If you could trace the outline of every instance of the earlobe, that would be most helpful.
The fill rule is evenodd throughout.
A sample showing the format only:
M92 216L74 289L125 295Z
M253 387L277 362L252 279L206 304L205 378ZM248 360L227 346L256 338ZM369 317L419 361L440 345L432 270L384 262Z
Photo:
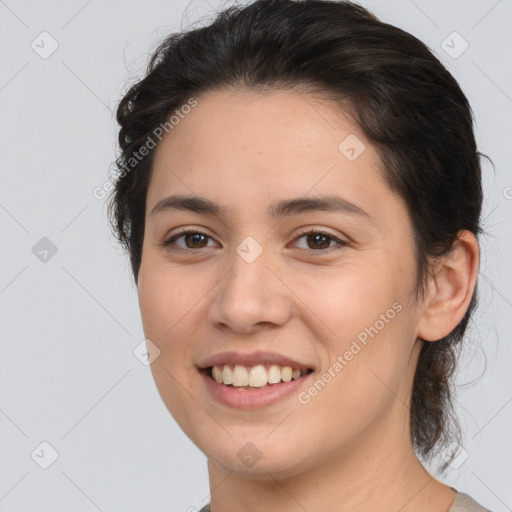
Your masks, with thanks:
M458 234L450 254L441 258L436 262L435 269L428 281L428 291L423 304L423 310L418 326L417 336L427 341L436 341L448 335L460 322L464 316L469 305L476 285L479 266L479 249L478 242L474 234L466 230L461 230Z

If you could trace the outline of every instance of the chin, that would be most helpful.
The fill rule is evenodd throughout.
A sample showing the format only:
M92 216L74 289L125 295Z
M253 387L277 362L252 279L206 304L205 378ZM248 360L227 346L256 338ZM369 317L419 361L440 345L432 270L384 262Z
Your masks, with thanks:
M207 453L207 457L223 468L225 471L234 473L245 477L245 478L262 481L280 480L293 477L307 469L305 461L295 460L288 458L276 457L275 452L271 458L263 453L260 459L253 463L240 461L236 453L217 453L216 451L210 455Z
M271 440L272 434L267 438L269 430L265 429L265 433L257 435L246 432L242 435L222 435L220 439L215 439L210 436L201 436L204 441L195 443L199 449L214 463L222 467L225 471L235 473L251 479L260 480L272 480L292 477L306 470L312 466L312 458L310 452L300 448L308 445L307 440L294 440L292 436L281 435Z

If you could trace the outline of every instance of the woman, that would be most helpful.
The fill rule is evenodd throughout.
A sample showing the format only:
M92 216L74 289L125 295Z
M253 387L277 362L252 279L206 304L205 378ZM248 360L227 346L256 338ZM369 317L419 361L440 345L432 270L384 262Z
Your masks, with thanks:
M212 501L202 511L314 511L445 512L486 510L468 496L434 478L421 463L440 454L444 470L456 456L457 430L451 419L451 380L457 351L476 302L482 194L479 157L474 138L471 108L456 81L421 41L350 2L261 0L223 11L211 25L168 37L154 53L146 76L129 90L118 107L120 154L118 178L109 205L114 230L129 253L156 384L163 401L181 428L207 457Z

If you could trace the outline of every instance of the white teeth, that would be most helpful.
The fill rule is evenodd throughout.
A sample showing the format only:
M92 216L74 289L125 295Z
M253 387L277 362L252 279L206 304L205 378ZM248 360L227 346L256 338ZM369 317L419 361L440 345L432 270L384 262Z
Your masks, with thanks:
M279 383L281 380L281 369L279 366L275 365L271 365L268 371L267 381L272 384Z
M249 383L249 377L247 369L243 366L235 365L233 375L233 386L247 386Z
M225 364L222 373L222 382L227 385L228 384L233 384L233 372L230 366Z
M268 369L263 365L258 365L251 367L247 367L239 365L231 366L227 365L216 365L211 368L211 376L216 382L237 387L250 387L257 388L268 387L268 385L276 384L282 381L287 382L298 379L303 375L307 374L308 370L294 369L289 366L270 365Z
M292 374L293 376L292 368L288 366L284 366L281 372L281 378L284 382L288 382L292 380Z
M252 387L261 387L267 384L267 372L263 365L257 365L259 366L252 367L249 372L249 378L248 385Z
M223 381L222 371L219 367L215 366L214 365L212 375L213 373L213 377L218 383L222 383Z

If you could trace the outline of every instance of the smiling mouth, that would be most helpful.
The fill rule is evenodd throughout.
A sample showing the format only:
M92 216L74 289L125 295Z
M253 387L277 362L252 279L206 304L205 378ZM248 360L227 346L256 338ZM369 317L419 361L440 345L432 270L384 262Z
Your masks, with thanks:
M263 389L298 379L314 371L310 368L292 368L291 366L271 365L257 365L250 367L239 365L225 365L214 365L203 370L209 377L219 383L231 388L252 390L257 389Z

